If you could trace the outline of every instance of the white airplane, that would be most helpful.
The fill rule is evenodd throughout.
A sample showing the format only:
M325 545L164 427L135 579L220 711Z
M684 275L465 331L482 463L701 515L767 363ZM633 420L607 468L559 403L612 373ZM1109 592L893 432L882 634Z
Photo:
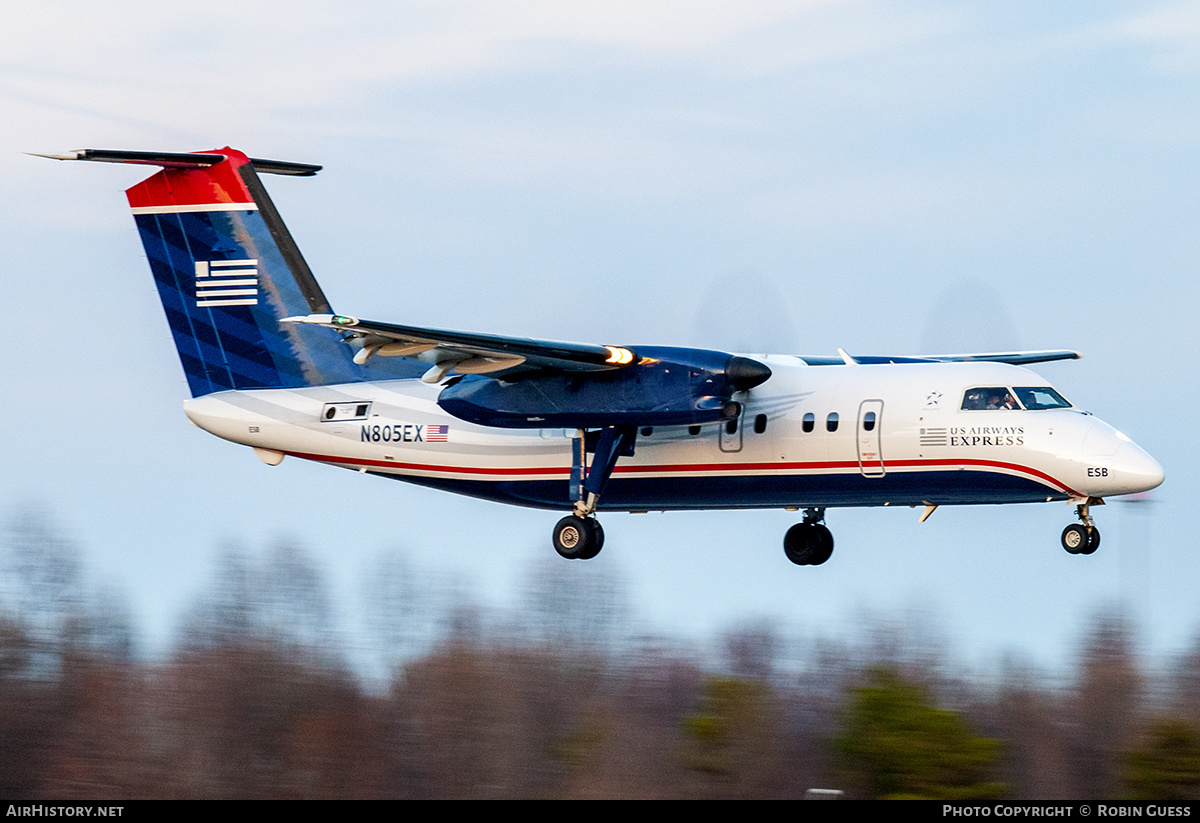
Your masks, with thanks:
M1066 526L1060 542L1072 554L1092 554L1101 538L1088 510L1106 497L1152 490L1164 480L1161 466L1126 436L1070 402L1022 364L1078 358L1076 351L1053 351L900 357L742 355L694 348L566 343L389 324L334 313L259 180L259 173L313 175L320 166L259 160L225 147L203 154L80 150L48 158L154 165L163 169L126 191L193 396L183 407L192 423L224 439L248 446L270 466L291 456L501 502L568 511L552 532L555 549L569 560L594 558L604 543L596 511L780 508L805 512L784 537L785 554L796 565L818 565L830 558L834 539L823 521L827 507L924 505L923 522L938 506L1063 501L1075 505L1078 522Z

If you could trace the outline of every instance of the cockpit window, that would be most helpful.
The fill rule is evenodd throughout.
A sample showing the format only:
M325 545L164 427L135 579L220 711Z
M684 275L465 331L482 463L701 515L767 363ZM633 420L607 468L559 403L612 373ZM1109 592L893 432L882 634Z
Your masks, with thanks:
M965 392L961 409L966 410L1015 410L1020 408L1010 389L1006 387L985 387L969 389Z
M1058 408L1068 408L1072 405L1055 390L1049 387L1015 387L1014 391L1026 409L1035 410Z

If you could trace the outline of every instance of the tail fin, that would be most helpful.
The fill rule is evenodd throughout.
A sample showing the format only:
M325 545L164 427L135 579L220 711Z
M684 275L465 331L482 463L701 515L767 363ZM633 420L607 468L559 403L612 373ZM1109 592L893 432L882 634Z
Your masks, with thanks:
M330 305L263 187L257 171L297 175L314 175L321 167L250 159L239 151L226 148L207 153L186 154L85 150L54 157L163 166L163 170L126 191L193 397L230 389L303 387L365 380L364 369L351 361L354 350L323 329L278 322L284 317L332 312Z

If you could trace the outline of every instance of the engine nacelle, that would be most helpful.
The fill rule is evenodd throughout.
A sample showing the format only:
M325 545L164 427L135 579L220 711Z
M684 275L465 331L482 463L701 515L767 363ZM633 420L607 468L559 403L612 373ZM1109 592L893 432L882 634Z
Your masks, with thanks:
M737 417L741 408L732 395L756 387L771 376L770 368L757 361L716 351L661 347L637 347L638 363L612 371L521 375L509 381L472 375L442 390L437 404L454 417L482 425L512 428L562 427L583 429L622 425L691 425L716 422Z

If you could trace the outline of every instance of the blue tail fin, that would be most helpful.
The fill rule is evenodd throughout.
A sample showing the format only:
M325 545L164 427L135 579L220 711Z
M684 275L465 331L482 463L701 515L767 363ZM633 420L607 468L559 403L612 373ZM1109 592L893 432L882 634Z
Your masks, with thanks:
M226 148L207 153L177 154L124 151L84 150L50 157L162 166L162 170L130 189L127 194L193 397L230 389L301 387L414 376L425 367L396 358L366 367L353 363L354 349L342 343L326 329L279 321L288 316L329 313L333 311L259 180L258 171L296 175L313 175L321 167L251 159L241 152Z
M252 161L243 154L227 148L211 154L174 156L195 160L159 160L166 168L129 190L127 194L193 397L230 389L299 387L363 380L362 369L352 362L353 351L330 335L279 322L285 316L330 311L329 304L262 186ZM318 167L293 166L293 173L314 173Z

